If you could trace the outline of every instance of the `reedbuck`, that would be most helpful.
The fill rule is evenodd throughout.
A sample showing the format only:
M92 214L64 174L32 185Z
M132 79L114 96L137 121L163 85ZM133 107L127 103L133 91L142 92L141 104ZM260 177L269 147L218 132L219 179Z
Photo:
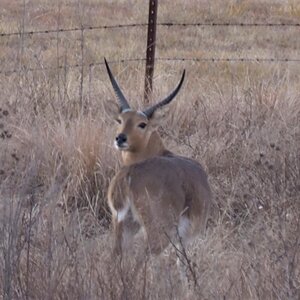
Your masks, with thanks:
M161 112L166 105L170 103L179 91L184 80L185 70L183 73L180 82L172 93L162 101L142 111L131 109L128 103L105 60L107 71L115 93L118 99L118 105L108 101L106 109L118 124L114 145L121 153L124 165L111 181L108 192L108 202L112 215L115 244L113 249L118 255L126 245L134 247L137 235L142 237L142 243L149 252L159 254L169 245L171 241L179 237L183 245L200 233L204 233L209 214L211 201L211 193L206 173L198 162L190 158L179 156L166 149L156 129L160 125Z

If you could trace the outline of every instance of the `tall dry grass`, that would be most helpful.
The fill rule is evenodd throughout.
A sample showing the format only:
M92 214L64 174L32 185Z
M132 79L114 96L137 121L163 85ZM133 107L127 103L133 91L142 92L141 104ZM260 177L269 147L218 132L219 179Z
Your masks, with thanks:
M145 32L133 31L127 37L131 43L126 43L123 32L86 33L84 44L84 54L80 53L81 37L76 35L29 38L7 40L1 44L1 65L8 68L16 64L22 67L17 74L1 74L0 126L0 294L2 299L253 299L298 299L300 284L300 141L299 66L291 63L274 64L157 62L154 95L158 98L163 97L176 83L183 68L187 68L187 79L182 90L172 106L168 120L160 130L167 146L174 152L194 158L201 162L207 171L214 195L213 209L205 238L196 240L184 253L175 253L175 248L160 257L148 257L140 271L134 273L135 263L134 257L125 263L111 258L110 216L106 204L106 192L110 180L120 165L119 157L112 146L114 131L113 124L104 113L103 102L115 99L103 66L80 70L69 69L66 64L78 60L86 62L107 58L131 57L145 48L141 39ZM228 31L222 28L200 32L196 29L180 29L170 32L160 28L158 39L158 54L191 56L198 55L272 55L279 53L295 57L299 39L293 31L280 29L266 32L261 29ZM191 1L183 6L177 1L172 4L175 11L170 12L170 1L161 4L159 17L161 21L190 19L225 20L261 20L261 11L267 13L266 19L272 21L283 20L294 21L298 11L297 3L292 1L283 4L278 1L268 9L270 1L230 1L229 5L222 2ZM141 21L145 13L144 4L138 4L133 8L123 1L115 3L88 1L81 10L72 2L61 5L60 13L71 18L60 18L61 24L94 21L101 15L101 22L109 22L113 12L127 20ZM143 81L143 63L114 64L113 70L134 107L142 107ZM59 9L45 3L36 5L26 3L25 24L31 28L56 26ZM10 3L1 28L13 29L16 21L11 19L10 14L22 18L22 8ZM31 72L25 67L44 66L62 64L63 69ZM174 263L177 254L185 265L185 281Z

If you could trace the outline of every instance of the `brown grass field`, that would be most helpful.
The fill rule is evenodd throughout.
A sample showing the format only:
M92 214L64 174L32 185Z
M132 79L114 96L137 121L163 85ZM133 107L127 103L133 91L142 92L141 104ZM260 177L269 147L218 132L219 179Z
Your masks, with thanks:
M105 29L86 30L82 36L80 31L29 35L0 36L0 278L0 299L300 299L300 62L226 62L156 61L154 81L154 95L158 100L176 85L183 69L187 69L187 78L181 91L171 106L172 116L160 130L166 144L173 152L199 160L208 173L214 196L213 205L206 236L195 241L181 258L186 263L186 280L182 280L173 258L174 249L169 249L165 255L148 257L140 271L133 274L134 258L122 264L111 257L110 214L106 204L106 195L109 182L120 166L120 156L113 147L114 124L103 111L103 102L116 100L103 64L88 66L92 63L124 59L145 57L147 27ZM211 27L158 27L156 57L240 58L300 58L300 27L251 27L247 26ZM44 0L1 0L0 32L12 32L133 23L147 23L149 1L101 0L56 1ZM194 0L188 1L166 0L159 3L158 22L222 22L299 23L300 5L298 0ZM127 97L135 107L143 107L145 61L111 64L112 68ZM84 68L67 66L82 63Z

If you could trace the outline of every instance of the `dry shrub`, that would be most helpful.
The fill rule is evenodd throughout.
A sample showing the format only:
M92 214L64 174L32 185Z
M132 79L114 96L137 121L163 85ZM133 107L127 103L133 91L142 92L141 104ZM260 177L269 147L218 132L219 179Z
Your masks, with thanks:
M82 70L69 68L68 64L77 64L81 54L80 32L67 34L38 35L24 38L24 46L16 37L6 40L1 53L6 57L7 69L16 67L15 59L23 49L23 56L18 63L28 64L16 74L1 74L0 121L0 298L9 299L279 299L299 299L300 273L300 184L300 135L299 70L296 64L205 63L157 61L155 75L155 95L160 98L167 94L175 85L183 68L187 68L187 77L183 88L170 108L169 117L160 131L168 147L176 153L197 159L207 171L214 195L214 204L206 236L198 239L187 249L177 254L184 264L183 273L176 265L175 249L171 247L161 257L149 256L141 268L135 272L136 261L134 256L120 261L111 256L111 235L106 203L106 191L110 180L119 166L117 155L112 149L113 127L107 121L100 102L112 99L112 91L103 67L98 65ZM297 57L297 36L292 28L237 28L227 31L223 28L178 28L174 30L160 28L158 38L158 52L160 56L236 57L240 54L245 57L273 57L277 50L281 53L280 57ZM186 15L181 14L183 5L189 13L189 21L226 22L237 21L295 22L300 9L292 0L287 4L256 1L213 1L166 2L160 5L161 21L174 21L174 16L186 22ZM109 59L140 56L143 46L144 32L137 30L128 35L121 31L86 31L82 61L86 63L102 61L104 55ZM99 25L99 18L112 22L111 14L124 16L124 23L144 19L145 10L143 1L129 9L127 4L115 2L103 7L89 2L82 16L90 16L91 25ZM137 98L142 94L142 62L112 65L121 86L133 105L144 107ZM74 27L79 18L70 4L62 5L61 10L70 17L61 18L61 27ZM39 30L42 18L28 20L31 27ZM28 7L28 16L36 16L35 6L32 2ZM58 64L64 67L59 70L42 68ZM41 72L30 72L29 67L41 67ZM17 28L15 18L11 28ZM281 45L276 51L273 45Z
M105 196L108 184L119 164L116 153L112 152L111 142L113 135L112 126L103 120L107 118L101 109L89 114L83 111L73 115L65 114L65 105L58 106L60 118L52 114L46 106L31 120L26 120L21 128L18 115L11 114L4 124L14 135L4 140L1 160L5 161L1 187L1 266L0 288L6 298L51 299L79 298L132 299L158 299L165 298L196 299L259 299L263 298L286 299L296 299L299 291L300 273L299 266L299 179L300 167L299 154L299 123L300 109L297 92L287 91L288 82L277 77L254 79L248 69L249 79L245 84L228 88L229 83L224 78L207 92L207 82L203 81L196 89L183 89L174 106L170 108L169 117L161 132L169 148L176 152L199 160L207 170L214 194L214 205L206 237L202 240L197 240L185 252L177 254L185 264L184 273L177 268L172 247L161 257L150 256L143 266L135 271L135 256L121 262L111 256L111 240ZM97 107L96 97L91 99L91 107ZM100 90L103 99L108 98L106 91ZM165 82L170 87L174 79L170 78ZM191 78L188 84L195 87L196 83Z

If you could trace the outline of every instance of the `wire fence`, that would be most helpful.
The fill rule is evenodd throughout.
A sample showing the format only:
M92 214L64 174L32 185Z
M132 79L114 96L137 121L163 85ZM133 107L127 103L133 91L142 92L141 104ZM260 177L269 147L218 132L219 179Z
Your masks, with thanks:
M300 62L300 58L286 57L287 58L265 57L190 57L159 57L154 59L157 61L175 61L210 62L214 63L223 62L239 62L268 63L272 63L276 62L281 63L287 63L292 62L296 63ZM25 31L21 30L17 32L0 32L0 38L15 36L35 35L44 34L78 32L101 30L141 27L147 27L149 23L131 23L129 24L103 25L97 26L87 26L68 28L62 28L43 30L39 30ZM220 22L222 23L214 22L208 23L204 22L194 23L159 22L156 26L169 27L175 26L179 27L241 27L245 28L250 27L263 27L300 28L300 23L240 23ZM43 67L33 68L24 66L8 70L0 70L0 74L7 74L16 73L22 70L31 71L38 71L62 69L77 68L90 68L104 64L104 62L95 62L88 64L68 64L52 67ZM113 60L108 62L112 64L116 63L137 62L146 61L146 58L125 58L127 59Z
M284 58L280 59L276 58L217 58L219 57L211 58L195 58L173 57L158 57L154 59L156 62L161 61L165 61L174 62L178 61L183 62L187 61L194 62L209 62L213 63L224 62L239 62L244 63L242 62L249 63L249 62L256 63L284 63L293 62L300 63L300 58ZM98 66L104 65L104 62L95 62L88 64L67 64L59 66L51 67L44 67L34 68L23 66L19 68L7 70L0 70L0 74L4 74L8 75L12 73L16 73L22 70L23 71L33 72L36 71L44 71L66 69L82 68L87 68L89 69ZM112 60L108 61L109 64L115 64L133 62L145 62L147 58L130 58L126 59Z
M0 37L6 37L20 35L48 34L53 33L73 32L80 31L96 30L111 29L123 28L140 27L147 27L149 23L132 23L128 24L105 25L95 26L87 26L68 28L63 28L43 30L22 31L22 30L15 32L1 32ZM300 23L233 23L223 22L219 23L215 22L209 23L202 22L196 23L186 23L166 22L157 23L157 26L170 27L174 26L181 27L286 27L284 28L291 27L300 27Z

